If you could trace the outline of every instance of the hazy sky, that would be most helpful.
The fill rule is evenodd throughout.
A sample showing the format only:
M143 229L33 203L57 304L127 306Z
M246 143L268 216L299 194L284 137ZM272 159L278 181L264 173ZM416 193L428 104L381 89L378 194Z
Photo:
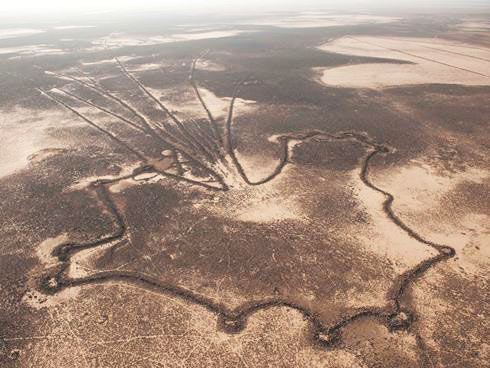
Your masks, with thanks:
M75 13L84 13L109 11L145 10L157 7L168 12L183 13L201 13L221 11L225 12L260 11L310 10L326 8L367 10L367 9L400 7L407 8L425 8L435 6L445 8L459 7L471 4L473 5L490 6L490 0L412 0L408 1L402 0L158 0L22 0L0 0L0 14L4 16L10 14L20 16L24 14L42 13L49 14L66 12Z

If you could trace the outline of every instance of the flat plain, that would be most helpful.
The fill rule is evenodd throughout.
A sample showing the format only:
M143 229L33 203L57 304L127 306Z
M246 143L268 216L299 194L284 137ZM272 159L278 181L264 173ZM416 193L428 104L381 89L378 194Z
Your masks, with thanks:
M45 25L0 29L0 364L4 367L459 367L485 368L490 360L489 327L490 205L490 19L483 15L379 15L311 12L298 14L269 14L260 18L177 23L150 17L143 22Z

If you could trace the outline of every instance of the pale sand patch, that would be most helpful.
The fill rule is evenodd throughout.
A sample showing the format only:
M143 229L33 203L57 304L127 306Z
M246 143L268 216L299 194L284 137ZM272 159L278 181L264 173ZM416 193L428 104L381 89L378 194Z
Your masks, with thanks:
M110 49L133 46L143 46L154 45L177 42L182 42L209 39L213 39L231 37L238 35L244 32L240 30L225 30L221 31L213 31L189 33L182 33L159 36L145 36L129 35L122 33L113 33L108 36L97 39L92 41L93 47L88 49L98 50L103 49Z
M117 182L109 187L109 191L113 193L120 193L127 189L139 185L137 184L139 183L132 179L125 179L127 180L122 180Z
M207 118L207 114L197 98L195 93L191 87L187 86L181 86L181 87L169 90L159 90L147 88L150 91L162 101L169 109L175 113L177 117L184 118ZM199 86L199 90L203 99L215 118L222 118L226 116L230 105L231 97L218 97L211 91ZM256 109L256 101L236 98L234 108L234 117L238 116L242 114L247 113Z
M67 288L54 295L46 295L34 289L31 289L26 292L22 298L22 302L35 309L50 308L71 300L77 296L80 290L80 287L70 287L72 288ZM56 266L59 262L57 258L52 255L53 250L58 246L68 241L69 238L67 233L63 233L54 238L48 238L39 244L36 249L36 254L41 264L43 270L50 267Z
M101 272L93 268L93 261L100 257L103 253L103 252L116 245L120 241L118 240L112 242L100 245L93 248L86 249L74 254L70 259L70 263L68 268L66 272L67 276L74 279L86 277L94 273Z
M233 189L224 195L220 194L220 196L216 202L206 205L206 209L215 215L247 222L262 223L269 223L288 220L297 221L308 221L301 205L300 198L294 195L284 195L284 182L287 180L289 169L286 167L281 174L273 180L258 186L249 186L244 184L242 179L237 176L234 183L230 183L230 178L226 177L227 181ZM242 163L246 171L249 172L250 164L245 161L242 156Z
M141 72L145 71L156 70L164 68L166 66L165 64L151 63L147 63L145 64L141 64L128 67L128 70L131 72Z
M196 64L196 66L195 66L197 70L216 71L225 71L226 67L222 65L213 62L209 60L203 59L199 59Z
M432 219L436 214L428 211L438 207L444 203L446 195L464 182L482 183L490 174L489 172L477 169L468 169L463 172L441 174L422 162L415 160L401 168L381 170L371 175L371 181L377 186L393 194L395 198L391 208L405 223L413 228L424 238L439 244L446 244L456 249L458 258L457 265L463 267L466 271L476 274L489 265L488 253L490 249L486 245L490 240L490 233L488 229L489 217L484 215L474 214L467 214L455 224L451 223L446 223L439 217ZM393 238L393 246L401 242ZM425 246L421 243L415 242L419 246L415 250ZM482 254L488 256L480 259ZM480 250L474 247L479 246Z
M8 29L0 29L0 39L5 39L22 37L45 32L46 31L38 29L18 28L10 28Z
M134 170L140 167L140 163L136 163L130 165L122 166L119 174L115 175L96 176L86 177L73 183L73 184L65 189L64 188L64 192L83 190L87 188L91 184L98 180L112 180L132 174Z
M171 36L172 42L187 41L207 39L220 38L232 37L240 34L244 32L240 30L224 30L220 31L211 31L203 32L187 33L175 34Z
M490 85L490 48L479 47L469 44L435 38L379 37L362 36L358 37L346 36L318 47L324 51L349 55L385 58L409 62L414 64L396 64L378 63L360 64L329 68L316 68L322 75L319 81L330 86L361 88L380 88L401 85L432 83L472 85Z
M82 125L76 119L72 119L65 112L56 109L43 111L18 107L14 107L16 108L0 110L0 140L2 143L0 146L0 156L2 159L0 162L0 177L6 176L26 167L29 162L29 157L42 150L69 148L48 134L50 128L60 127L66 124L71 126Z
M163 178L160 174L156 173L144 173L134 177L134 179L130 178L123 180L118 181L110 186L109 185L109 190L113 193L120 193L129 188L144 184L151 183L157 183ZM161 168L159 170L167 170L171 166L166 164L167 169Z
M45 240L39 244L36 250L36 254L38 258L43 265L54 265L59 262L57 258L52 255L53 250L58 246L68 241L68 233L63 233L54 238L49 238Z
M304 12L297 16L279 17L273 17L246 22L248 24L273 26L283 28L302 28L325 27L366 24L378 24L394 22L401 18L382 16L355 14L335 14L319 12Z
M264 223L287 220L296 220L299 216L297 208L293 205L291 205L282 199L277 197L278 193L272 199L265 196L258 197L254 202L252 199L251 203L247 203L249 206L235 212L235 214L237 219L242 221L249 222Z
M244 169L250 181L255 182L262 180L267 177L272 173L273 173L279 163L279 159L275 159L269 156L261 155L242 155L239 151L235 150L235 155L240 162ZM288 166L284 169L287 170ZM276 148L279 149L279 146Z
M88 276L90 268L84 267L84 264L95 254L99 254L106 249L114 245L114 242L99 246L95 248L89 249L76 253L71 259L70 265L67 271L67 276L75 278ZM49 238L39 244L36 250L36 255L44 267L45 268L56 265L60 262L56 257L52 255L53 250L58 246L69 241L69 237L67 233L64 233L54 238Z
M104 60L100 60L88 62L83 62L85 61L80 62L81 65L86 66L98 65L107 64L115 64L115 60L113 59L102 59ZM44 73L49 74L51 73L47 71Z
M437 253L434 249L423 244L412 238L389 219L383 210L383 203L386 199L384 195L373 190L360 181L358 169L352 172L352 179L351 184L354 190L355 195L360 201L365 212L369 217L369 224L360 228L354 225L348 232L354 234L367 249L385 258L393 261L392 265L395 271L400 273L406 271L407 267L412 267L424 260L436 255ZM374 179L374 184L386 190L391 192L391 188L377 183Z
M0 47L0 55L5 54L13 54L18 55L8 58L11 59L15 59L20 57L29 56L35 56L58 55L62 55L67 53L63 50L50 45L42 44L37 45L32 45L13 47Z
M410 163L402 167L394 169L381 170L376 173L374 180L380 188L385 188L394 195L396 199L393 205L396 209L401 211L414 210L421 212L430 209L439 203L447 193L454 189L456 186L466 181L470 181L476 183L482 183L484 179L490 176L490 173L476 168L470 168L463 172L451 173L442 173L421 161L413 159Z
M457 258L451 266L455 272L459 273L463 276L474 275L488 279L488 271L490 267L490 216L481 214L476 214L472 213L464 216L455 227L453 224L447 224L439 231L427 231L430 235L431 239L442 244L447 244L455 248L457 254Z
M488 224L490 224L490 216L477 213L464 213L464 206L460 212L455 212L453 218L437 217L437 220L431 221L431 217L438 216L432 211L427 214L423 212L412 209L403 213L403 217L412 227L416 227L428 239L437 243L449 245L456 250L456 256L448 265L454 272L459 274L463 277L487 277L487 271L490 266L490 232ZM443 199L434 208L439 208L445 204Z
M467 19L463 21L463 22L456 25L456 28L463 31L470 32L486 32L490 31L490 21L483 19L476 18L474 19Z
M165 157L161 159L153 159L148 161L148 164L153 166L156 168L161 171L165 171L171 168L174 162L173 158L171 157ZM145 179L144 175L150 176L151 178L152 174L142 174L137 177L136 176L136 180L140 180L140 177L143 181Z
M53 27L53 29L58 30L63 30L80 29L94 28L97 26L89 25L70 25L66 26L57 26Z
M107 64L113 64L117 65L117 64L114 58L110 58L112 59L104 59L93 61L84 61L80 62L81 65L86 66L96 65ZM134 56L122 56L118 57L118 61L125 62L133 60L138 59L142 57ZM51 73L46 71L46 75Z

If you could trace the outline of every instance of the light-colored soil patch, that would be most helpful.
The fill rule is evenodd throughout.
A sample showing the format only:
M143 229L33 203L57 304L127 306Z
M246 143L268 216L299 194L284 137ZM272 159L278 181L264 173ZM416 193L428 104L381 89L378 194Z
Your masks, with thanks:
M104 59L92 61L81 61L80 64L84 66L88 66L106 64L112 64L117 65L115 60L112 58L110 59ZM137 56L121 56L117 59L121 62L125 62L141 58ZM44 72L48 74L50 73L48 72Z
M118 193L122 192L127 189L135 186L139 184L135 180L131 179L125 179L127 180L122 180L110 186L109 189L112 193Z
M53 27L53 29L58 30L65 30L78 29L95 28L95 26L87 25L70 25L66 26L59 26Z
M254 20L249 24L266 25L284 28L303 28L326 27L363 24L372 24L389 23L398 20L399 18L381 16L357 14L336 14L317 12L306 12L296 16L280 17L276 17Z
M22 296L22 302L37 310L45 308L52 308L58 305L74 300L79 293L81 287L72 287L65 289L54 295L47 295L42 293L35 288L30 289ZM57 258L52 255L53 250L58 246L69 241L69 234L64 233L54 238L48 238L39 244L36 249L36 255L42 265L32 272L37 276L38 270L45 270L50 267L56 266L59 262Z
M217 215L246 222L263 223L269 223L277 221L291 220L298 221L306 221L299 198L294 195L289 195L284 192L284 183L288 175L288 169L285 169L280 176L273 180L264 184L257 186L246 186L239 177L235 178L235 183L230 180L226 180L232 184L236 184L233 191L231 191L217 200L216 204L207 205L206 209ZM254 168L260 166L253 166L254 161L250 162L243 156L239 156L246 172L252 172ZM267 177L272 171L266 169L273 166L273 161L262 170L258 170L265 174L260 179Z
M356 235L366 249L385 258L392 260L392 267L399 273L405 271L407 267L413 267L422 261L431 257L437 254L435 250L423 244L412 238L389 219L383 210L383 203L387 197L364 185L360 180L358 169L352 172L352 185L355 191L356 196L360 201L364 210L369 217L369 223L367 228L355 226L348 232ZM392 191L389 187L374 182L386 191Z
M142 64L134 66L129 67L128 70L131 72L138 72L154 70L162 69L166 66L164 64L152 63L145 63L147 64Z
M389 188L390 193L397 193L397 199L395 205L398 210L404 211L410 209L420 211L428 210L438 204L448 192L464 181L471 181L477 183L481 183L484 178L488 177L489 173L478 169L469 169L463 172L451 173L444 173L438 172L430 166L421 161L413 160L409 165L396 169L391 169L381 172L380 175L376 175L376 181L383 184L381 184L383 188Z
M98 246L93 248L89 248L76 253L71 257L69 266L66 271L66 275L71 278L75 279L85 277L98 272L93 265L94 261L104 253L104 252L117 244L117 240L113 242Z
M228 30L224 31L213 31L189 33L183 33L159 36L143 36L129 35L122 33L113 33L108 36L97 39L92 42L94 46L91 48L94 50L109 49L132 46L143 46L163 44L167 43L191 41L198 40L223 38L236 36L244 31L238 30Z
M456 24L456 28L462 31L469 32L489 32L490 30L490 21L483 19L476 18L474 19L467 19L465 20L461 23L457 25Z
M168 90L159 90L148 88L147 89L160 98L165 104L169 108L180 118L206 118L207 114L198 100L194 91L191 87L186 85L179 88ZM227 114L231 97L218 97L211 91L199 86L199 90L203 99L215 118L224 118ZM234 105L234 117L252 111L256 108L256 101L248 100L237 98Z
M58 246L68 241L68 234L64 233L54 238L49 238L45 240L39 244L36 250L36 254L40 261L44 265L52 265L58 263L58 260L54 257L52 255L53 250Z
M37 45L33 45L13 47L0 47L0 55L5 54L14 54L18 55L10 58L13 59L17 57L28 56L35 56L58 55L62 55L66 53L64 50L45 44L41 44Z
M221 30L219 31L211 31L203 32L187 33L175 34L171 36L171 42L188 41L206 39L221 38L232 37L244 32L239 30Z
M14 28L10 29L0 29L0 40L3 39L15 38L27 36L44 32L43 30L37 29L17 28Z
M257 222L261 223L285 220L290 220L297 219L300 215L294 205L292 206L281 198L275 196L272 198L268 198L266 196L257 198L257 200L252 202L249 206L242 209L236 213L238 219L247 222Z
M441 231L428 231L432 240L445 244L449 244L456 249L458 256L454 263L451 265L454 271L466 277L473 276L488 278L488 270L490 267L490 216L482 214L466 214L454 227L454 224L446 224Z
M129 175L137 168L140 167L140 164L136 163L131 165L123 166L119 174L117 175L95 176L87 177L75 182L70 186L65 189L65 192L75 191L82 190L86 189L89 185L98 180L112 180L121 177Z
M359 64L323 69L318 69L322 75L320 79L322 83L331 86L362 88L380 88L401 85L432 83L472 85L490 85L490 49L448 40L423 38L383 37L360 36L362 37L346 36L328 43L319 47L322 51L351 55L384 58L407 62L412 64L397 64L377 63Z
M418 231L423 237L439 244L445 244L454 248L457 253L456 265L455 269L466 273L478 275L489 266L490 252L488 245L490 241L490 232L488 228L490 219L487 215L465 211L465 207L458 212L452 214L453 219L448 219L438 209L444 208L449 194L462 183L472 183L481 184L490 173L486 171L475 169L469 169L463 172L451 173L438 173L421 162L416 161L399 169L382 171L373 179L378 185L396 195L392 208L407 224Z
M218 64L215 63L209 60L203 59L199 59L196 64L195 68L199 70L216 71L225 71L226 67L222 65Z
M64 111L54 110L47 110L41 111L17 107L13 109L5 110L0 111L0 140L2 143L0 146L0 156L2 159L0 162L0 177L9 175L27 166L30 159L35 158L35 154L40 151L47 152L46 149L60 149L65 145L48 135L49 128L60 127L67 123L72 126L78 124L76 120L72 120ZM51 155L57 152L51 151Z
M120 193L129 188L139 185L143 185L149 183L155 183L161 180L162 176L157 173L144 173L138 175L133 178L130 178L123 180L118 181L109 187L109 190L113 193ZM153 161L148 162L155 167L162 171L167 171L173 165L173 160L163 159L165 160Z

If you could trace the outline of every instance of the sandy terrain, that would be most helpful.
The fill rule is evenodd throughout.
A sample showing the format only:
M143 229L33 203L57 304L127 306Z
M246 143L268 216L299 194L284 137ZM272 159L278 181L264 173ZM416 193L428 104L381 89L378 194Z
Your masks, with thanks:
M488 32L490 29L490 23L488 20L479 18L475 18L471 19L465 19L464 22L457 24L456 27L462 31L471 32Z
M372 63L351 65L331 68L322 71L321 81L327 85L360 88L380 88L401 85L408 85L430 83L477 85L490 85L490 49L467 44L440 39L393 37L361 37L347 36L320 46L320 50L351 55L391 59L405 64Z
M94 28L97 26L85 25L69 25L65 26L59 26L53 27L53 29L58 30L64 30L79 29Z
M163 44L167 43L191 41L197 40L221 38L231 37L242 33L242 31L236 30L216 30L212 31L202 32L172 34L167 36L147 36L135 37L132 35L127 35L118 33L112 34L107 37L99 39L93 41L94 46L88 50L93 50L109 48L110 49L131 46L143 46Z
M41 157L45 157L51 152L67 147L66 142L59 141L54 137L49 134L51 129L59 126L59 124L69 124L73 126L79 125L79 123L58 112L39 111L22 108L15 108L17 109L0 111L0 139L2 142L0 149L0 153L3 159L0 163L0 177L7 176L18 170L25 168L29 162L36 162Z
M274 26L284 28L304 28L327 27L363 24L380 24L394 22L400 18L383 16L369 15L353 15L349 14L341 15L333 13L315 12L305 12L299 15L284 17L274 17L263 19L259 19L249 24Z
M158 98L168 101L167 106L176 112L176 116L183 118L201 118L205 111L202 106L196 98L195 93L189 85L181 85L176 88L161 91L151 90ZM211 91L198 86L199 91L206 103L209 109L215 117L221 119L226 117L231 99L231 97L220 98ZM256 101L237 98L235 102L237 116L238 115L249 112L256 108Z
M3 28L5 29L0 29L0 40L4 39L17 38L25 36L33 35L34 34L42 33L45 31L38 29L31 29L17 28L7 29Z
M13 54L16 56L11 56L11 59L28 56L30 57L34 56L57 55L61 55L67 53L61 49L49 45L41 44L38 45L32 45L16 47L0 47L0 54Z
M152 35L113 28L104 36L87 36L79 43L71 41L76 53L43 55L32 51L28 58L11 60L12 54L0 54L0 120L0 335L0 367L241 367L407 368L486 367L490 352L488 343L490 240L489 96L488 71L489 50L469 36L463 42L430 37L446 27L432 25L425 17L414 16L399 23L392 17L304 13L275 22L277 27L247 33L201 24L189 25L173 33L148 20ZM55 30L62 39L74 37L69 28ZM25 51L25 45L12 43L8 47ZM314 79L313 71L324 76L322 83ZM470 21L465 16L450 25Z
M93 54L95 52L108 49L116 49L124 47L145 46L157 45L169 43L181 42L232 37L244 32L240 30L220 30L213 27L210 31L201 32L197 31L193 32L169 34L163 36L129 35L122 33L113 33L107 36L92 40L92 46L84 48L82 51ZM31 57L35 56L58 55L65 54L70 51L61 44L56 45L42 44L32 44L34 45L0 47L0 55L5 54L15 54L11 58ZM25 30L21 29L5 30L0 30L0 40L10 38L25 36L45 32L41 30ZM66 30L81 29L81 30L95 28L95 26L59 26L52 29L59 32ZM75 39L61 39L60 41L67 42L71 42ZM209 65L209 68L218 67Z

